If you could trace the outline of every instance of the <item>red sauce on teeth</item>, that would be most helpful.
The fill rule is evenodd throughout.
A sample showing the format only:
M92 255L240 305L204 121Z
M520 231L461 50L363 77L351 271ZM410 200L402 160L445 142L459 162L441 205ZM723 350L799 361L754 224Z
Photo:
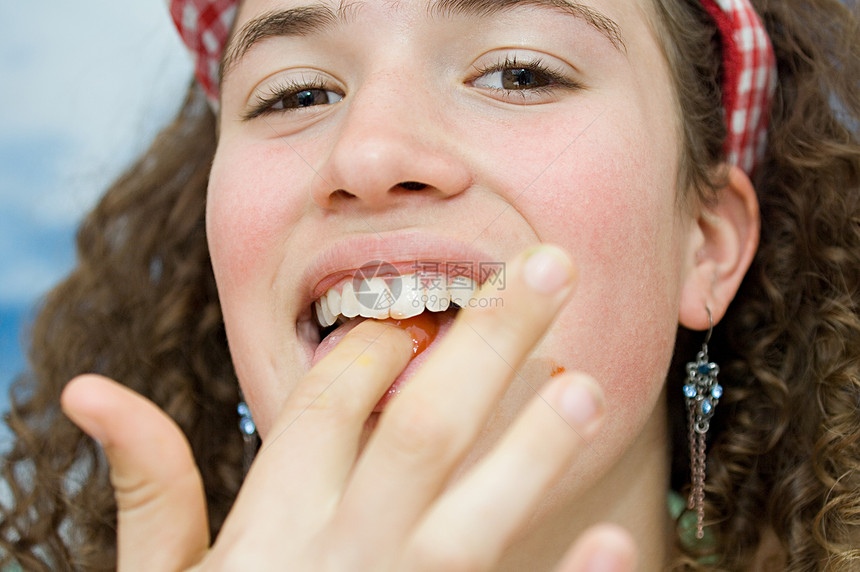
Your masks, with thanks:
M565 372L566 370L564 366L561 366L553 362L553 366L551 372L551 377L554 377L560 374Z
M438 331L438 323L432 312L424 312L412 318L400 319L392 319L390 318L384 321L403 329L411 335L413 343L413 357L417 356L425 350L433 341Z

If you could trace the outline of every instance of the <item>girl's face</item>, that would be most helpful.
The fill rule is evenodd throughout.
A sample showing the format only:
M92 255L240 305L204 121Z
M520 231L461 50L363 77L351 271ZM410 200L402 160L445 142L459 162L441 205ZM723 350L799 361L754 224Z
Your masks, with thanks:
M380 259L407 273L418 264L450 261L474 271L493 268L527 246L542 242L556 243L571 253L580 273L578 291L515 379L475 454L485 449L556 367L587 372L597 379L606 393L607 425L567 482L583 487L621 462L654 463L647 455L661 441L665 415L660 396L672 353L692 226L678 196L679 125L669 73L651 25L649 3L614 0L561 1L377 0L335 1L245 0L235 30L253 25L256 34L235 34L228 52L220 112L220 137L209 186L207 221L210 247L232 354L242 387L263 437L293 385L309 370L318 336L311 306L327 287L349 279L365 264Z

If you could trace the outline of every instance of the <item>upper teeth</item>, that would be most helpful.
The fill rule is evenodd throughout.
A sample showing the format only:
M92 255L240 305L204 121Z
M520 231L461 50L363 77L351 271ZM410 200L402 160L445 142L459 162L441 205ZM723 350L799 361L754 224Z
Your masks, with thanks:
M340 317L351 318L358 316L368 318L383 319L387 318L404 319L418 315L426 309L435 312L446 311L452 303L463 308L475 295L478 286L473 279L461 276L449 280L443 275L433 276L430 280L426 274L408 274L388 278L378 277L344 282L340 292L335 288L330 289L314 303L317 319L321 326L328 327L337 322Z

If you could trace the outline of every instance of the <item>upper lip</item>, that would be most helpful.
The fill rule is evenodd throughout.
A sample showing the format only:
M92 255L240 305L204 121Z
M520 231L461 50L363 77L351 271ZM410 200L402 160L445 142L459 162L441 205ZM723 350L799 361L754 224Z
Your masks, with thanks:
M421 232L370 234L342 240L333 244L316 256L306 269L300 280L300 291L305 292L301 307L309 305L342 280L355 275L359 269L375 262L390 264L402 274L414 272L415 262L454 262L463 263L467 271L463 273L480 283L478 272L481 264L496 264L502 261L468 243Z

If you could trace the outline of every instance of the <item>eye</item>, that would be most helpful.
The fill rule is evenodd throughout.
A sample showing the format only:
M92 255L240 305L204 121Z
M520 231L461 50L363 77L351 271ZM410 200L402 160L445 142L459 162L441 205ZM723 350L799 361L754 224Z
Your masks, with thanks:
M475 87L507 95L517 94L524 98L528 98L558 89L577 89L581 87L579 83L565 76L563 72L551 69L539 60L522 63L515 59L506 58L505 60L493 65L477 69L471 84Z
M553 83L553 79L550 75L538 69L524 68L508 68L495 70L488 73L477 79L474 83L477 87L482 87L492 89L519 90L545 87Z
M298 111L310 107L335 104L343 99L344 95L327 87L320 79L310 82L292 82L272 87L267 95L259 95L257 101L249 112L245 114L245 119L251 119L268 114Z
M341 100L342 96L332 91L316 88L312 88L299 91L287 93L269 108L273 110L305 108L317 105L324 105L334 103Z

